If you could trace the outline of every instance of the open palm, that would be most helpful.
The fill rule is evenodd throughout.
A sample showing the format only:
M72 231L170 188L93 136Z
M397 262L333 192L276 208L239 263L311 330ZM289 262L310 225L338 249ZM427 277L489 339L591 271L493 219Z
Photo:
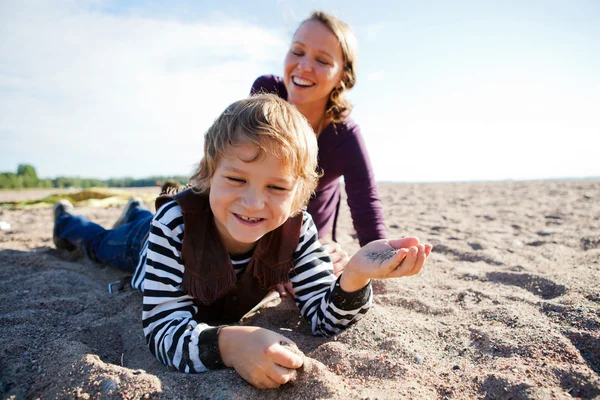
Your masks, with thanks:
M370 279L378 279L395 278L414 275L420 272L428 255L430 254L432 247L430 244L420 244L418 239L414 237L408 237L399 239L384 239L371 242L359 250L350 260L347 268L352 270L354 274Z

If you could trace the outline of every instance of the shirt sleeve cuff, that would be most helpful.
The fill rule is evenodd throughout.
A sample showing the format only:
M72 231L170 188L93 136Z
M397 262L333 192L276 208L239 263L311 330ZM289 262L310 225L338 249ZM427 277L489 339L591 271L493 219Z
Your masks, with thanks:
M221 369L225 367L220 354L218 343L218 337L219 331L225 326L218 326L205 329L200 333L198 344L200 360L205 367L209 369Z
M342 289L340 285L340 278L339 276L335 283L331 296L331 302L338 308L345 311L351 311L360 308L368 302L372 294L371 282L359 290L352 292L347 292Z

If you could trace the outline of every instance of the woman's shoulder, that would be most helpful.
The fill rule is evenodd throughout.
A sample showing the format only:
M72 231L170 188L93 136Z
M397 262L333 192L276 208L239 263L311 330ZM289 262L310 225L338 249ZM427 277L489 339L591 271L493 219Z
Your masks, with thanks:
M326 129L327 132L322 132L328 136L338 139L335 141L340 141L345 142L354 138L361 136L361 130L359 125L348 115L345 119L339 122L331 123Z
M343 121L336 123L335 122L336 128L337 130L338 128L338 132L350 132L354 133L356 132L360 133L360 127L356 122L351 116L346 116Z
M277 95L282 98L287 99L287 91L281 77L273 75L264 75L257 78L252 85L251 94L264 93L273 93Z

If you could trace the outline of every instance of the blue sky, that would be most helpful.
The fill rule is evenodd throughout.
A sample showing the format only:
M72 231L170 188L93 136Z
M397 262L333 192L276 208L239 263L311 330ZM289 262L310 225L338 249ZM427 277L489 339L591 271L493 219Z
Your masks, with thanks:
M329 0L295 1L39 1L3 0L0 7L0 171L15 171L19 163L33 163L40 176L113 177L188 174L202 154L202 134L217 115L231 102L246 96L254 79L263 74L281 74L287 46L298 23L316 9L329 11L351 24L360 45L358 83L348 95L356 107L352 116L361 126L378 180L403 182L600 177L600 1L339 1Z

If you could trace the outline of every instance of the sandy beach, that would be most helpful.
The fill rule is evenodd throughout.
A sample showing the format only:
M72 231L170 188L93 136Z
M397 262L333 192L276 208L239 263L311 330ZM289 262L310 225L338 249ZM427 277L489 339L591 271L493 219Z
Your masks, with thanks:
M12 227L0 232L0 388L1 398L222 399L584 399L600 398L600 180L517 182L414 184L380 184L389 237L415 236L435 246L423 273L411 278L373 282L374 305L365 318L334 338L313 337L291 301L276 299L242 322L271 329L291 338L305 355L305 364L296 381L275 390L263 391L253 388L230 369L190 376L165 367L147 349L141 326L141 294L131 289L110 295L106 285L125 274L91 262L78 254L56 250L52 242L52 209L0 210L0 219ZM77 207L76 211L109 228L119 216L123 206L103 208ZM358 247L347 206L343 203L339 235L340 244L352 255ZM0 191L0 201L40 198L56 191ZM151 196L156 187L137 191Z

